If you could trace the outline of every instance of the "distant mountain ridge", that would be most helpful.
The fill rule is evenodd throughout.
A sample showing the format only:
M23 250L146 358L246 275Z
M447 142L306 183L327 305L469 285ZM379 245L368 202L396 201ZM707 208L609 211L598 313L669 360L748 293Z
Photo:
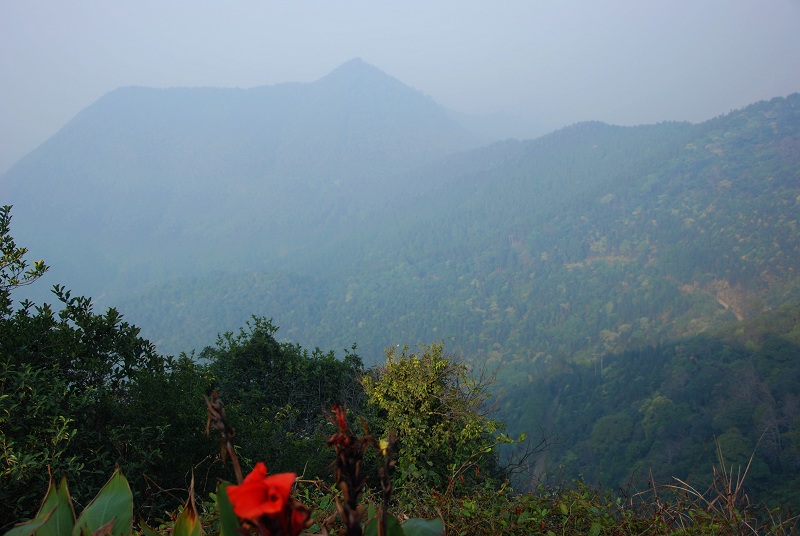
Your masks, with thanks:
M249 90L124 88L102 98L2 178L3 197L14 203L18 240L55 267L50 279L120 306L172 353L209 343L219 331L240 326L252 312L274 317L287 335L321 347L346 347L356 341L375 360L386 345L452 337L475 360L520 361L526 365L588 356L702 331L706 325L751 317L794 296L800 259L795 211L798 203L798 95L762 102L700 124L679 123L622 127L595 122L579 123L534 140L501 142L467 151L475 140L429 98L360 60L352 60L315 83L271 86ZM219 299L204 300L212 285Z
M218 333L240 328L253 314L272 318L281 337L309 347L340 350L354 344L367 365L381 363L387 346L447 341L447 348L475 366L496 372L500 416L514 432L566 434L544 461L609 486L646 484L630 476L637 466L658 478L696 474L716 436L739 464L761 445L753 476L755 489L797 499L800 416L797 402L800 287L800 94L764 101L698 124L677 122L624 128L596 122L578 123L532 140L507 140L483 146L430 99L361 61L352 61L312 84L285 84L249 90L123 88L111 93L83 112L0 180L2 203L14 203L14 239L54 267L38 288L57 282L118 309L164 352L199 351L215 342Z
M208 332L237 328L252 313L273 316L287 338L325 347L344 348L356 341L370 360L379 360L382 349L390 345L453 338L458 350L478 362L486 360L505 367L510 375L562 360L583 359L704 331L710 327L752 317L799 296L800 236L795 231L800 184L795 156L800 135L800 95L757 104L701 124L673 123L636 127L618 127L597 123L579 123L533 141L505 141L411 170L401 184L435 176L437 185L422 195L407 194L318 247L288 256L280 273L256 273L241 277L217 275L183 284L176 280L142 296L130 310L140 318L160 318L158 295L168 296L180 311L170 316L170 328L154 331L156 340L176 340L176 333L207 334L188 346L208 344ZM203 295L212 292L228 298L205 302Z
M0 181L0 194L5 202L15 204L15 220L20 239L46 256L71 284L89 290L80 277L96 270L90 281L126 287L177 274L180 264L201 268L228 268L230 256L263 270L273 259L299 248L315 247L348 215L354 217L367 206L389 202L403 186L391 180L398 170L434 159L452 152L478 146L477 138L451 119L444 109L425 96L360 60L351 60L315 83L283 84L246 90L202 88L155 89L131 87L113 91L79 114L48 141L12 168ZM257 251L243 243L255 240L262 244ZM79 236L85 247L76 251L73 239ZM166 262L151 251L168 251ZM126 265L124 277L115 273L120 265ZM427 182L414 187L428 188Z

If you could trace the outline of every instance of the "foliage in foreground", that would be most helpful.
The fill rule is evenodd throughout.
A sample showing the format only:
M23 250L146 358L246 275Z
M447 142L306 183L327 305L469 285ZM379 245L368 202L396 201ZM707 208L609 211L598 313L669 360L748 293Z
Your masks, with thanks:
M350 536L374 535L401 536L432 536L444 534L442 519L408 519L401 523L387 511L392 489L390 476L394 443L393 438L379 443L371 435L356 436L348 425L345 410L337 405L333 410L336 431L326 442L337 452L334 464L338 495L335 500L340 519L338 533ZM233 462L237 470L237 484L220 483L214 498L214 508L208 517L212 519L214 531L226 536L255 533L261 536L297 536L312 525L311 509L290 495L296 478L295 472L269 475L264 463L260 461L246 478L242 478L235 450L232 445L232 430L225 420L225 414L220 401L213 398L208 400L209 418L221 432L223 451ZM85 535L102 536L134 533L133 496L127 481L118 470L76 519L65 477L57 487L52 479L43 503L35 517L12 528L5 536ZM363 473L362 461L367 448L376 448L386 460L380 471L383 500L378 510L360 504L366 479ZM200 536L204 531L197 512L193 488L190 488L188 501L169 525L169 533L177 536ZM328 534L335 520L329 518L317 525L319 534ZM155 536L159 533L142 522L137 529L146 536Z
M379 442L366 433L358 437L349 427L344 409L336 406L332 416L337 430L326 442L335 449L335 485L329 488L322 482L300 482L292 493L296 477L294 473L270 475L261 461L245 479L238 475L239 484L220 483L215 495L198 507L192 487L185 505L156 530L133 520L133 497L124 476L117 471L92 502L76 517L65 479L58 488L52 480L37 517L8 531L5 536L112 534L199 536L206 532L226 536L255 533L261 536L316 534L411 536L501 534L675 535L680 534L796 534L796 521L777 511L764 511L760 520L741 492L741 478L733 476L721 458L714 485L703 494L684 484L649 489L625 501L579 483L569 489L540 488L531 493L516 496L507 486L474 488L469 494L458 497L429 489L419 495L416 501L392 502L393 438ZM362 464L366 450L375 448L382 456L379 489L367 487ZM210 412L222 431L223 449L235 460L223 412ZM433 519L410 518L411 514L429 516ZM211 401L210 407L221 409L218 401Z
M47 268L40 260L30 268L9 233L9 207L0 212L2 251L0 282L0 415L2 451L0 486L3 526L34 513L31 520L9 530L9 536L68 534L171 534L198 536L205 530L227 536L250 531L266 534L329 534L439 534L446 526L448 534L782 534L791 533L795 520L780 512L751 508L741 485L750 468L740 477L720 459L711 488L701 492L681 480L674 486L654 487L623 502L582 484L564 489L540 487L533 493L514 495L496 458L496 446L512 440L499 433L503 426L483 413L487 385L470 377L466 368L443 354L441 345L422 346L420 352L389 352L386 366L367 375L359 392L360 360L352 353L342 362L327 354L276 342L271 322L256 318L248 331L223 336L216 348L203 353L209 365L199 365L187 358L165 358L112 308L103 315L94 314L90 299L72 296L60 286L54 291L64 307L57 315L49 306L24 303L16 311L11 308L10 290L35 281ZM251 507L236 513L237 494L227 495L232 485L221 484L213 494L207 485L199 496L213 499L198 511L193 477L185 507L174 511L176 483L206 458L206 485L223 472L220 460L208 461L207 444L198 433L205 418L195 402L213 384L232 397L231 409L255 458L264 448L287 466L310 458L322 463L323 442L336 451L332 478L302 479L292 493L295 474L270 475L259 465L246 479L236 470L238 486L261 491L245 493ZM345 410L335 405L332 436L313 406L337 399L350 401L364 412L364 435L356 435L349 427ZM223 459L237 460L232 431L216 398L208 401L209 423L223 433ZM77 518L74 509L89 499L115 464L138 477L132 487L118 470ZM173 487L170 501L162 494L157 504L168 511L165 520L154 507L133 509L137 499L151 501L165 481ZM38 512L31 506L49 479L49 488ZM288 378L292 380L284 391L266 392ZM159 522L158 530L149 529L142 517ZM61 477L60 487L47 475L51 472ZM78 493L66 486L69 477Z
M385 366L371 370L363 379L367 399L376 412L377 427L385 433L392 431L397 434L400 447L398 454L396 484L404 495L412 496L420 487L440 489L450 493L470 489L486 480L501 481L506 477L505 471L498 465L498 445L524 442L524 436L516 441L502 433L503 423L490 419L486 404L489 399L488 382L485 378L472 378L467 365L445 354L442 342L427 346L423 345L414 353L406 346L399 354L396 348L387 349Z
M675 475L697 486L708 481L708 468L716 458L714 439L720 444L729 462L745 467L754 452L745 491L762 501L800 509L800 353L800 339L786 337L799 322L800 304L771 312L768 325L755 326L749 321L737 326L736 333L710 334L614 355L605 355L591 362L559 367L522 381L503 395L505 408L502 414L511 429L529 430L541 426L558 434L562 441L553 441L545 459L538 463L566 475L581 475L585 481L610 489L644 487L649 480L666 484Z

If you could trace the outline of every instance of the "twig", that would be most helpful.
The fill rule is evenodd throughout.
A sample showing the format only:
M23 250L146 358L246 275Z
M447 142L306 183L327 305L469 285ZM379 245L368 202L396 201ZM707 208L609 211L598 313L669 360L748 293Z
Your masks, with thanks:
M222 400L219 397L218 393L215 389L211 394L211 398L205 397L206 404L208 409L208 415L206 427L206 435L209 436L212 427L220 432L221 438L221 457L224 463L229 455L232 463L238 484L242 484L243 478L241 468L234 447L233 440L235 436L235 430L227 423Z

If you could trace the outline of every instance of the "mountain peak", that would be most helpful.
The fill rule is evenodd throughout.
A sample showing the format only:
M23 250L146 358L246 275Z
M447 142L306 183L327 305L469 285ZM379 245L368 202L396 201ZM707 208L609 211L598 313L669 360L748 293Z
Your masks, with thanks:
M378 68L368 63L358 56L349 60L339 66L326 76L331 76L337 74L337 73L350 75L357 74L379 74L384 76L388 76Z
M348 86L361 86L368 85L380 87L393 86L399 88L411 89L395 78L387 74L383 71L360 58L354 58L341 65L318 81L324 84L330 83L337 84L342 84Z

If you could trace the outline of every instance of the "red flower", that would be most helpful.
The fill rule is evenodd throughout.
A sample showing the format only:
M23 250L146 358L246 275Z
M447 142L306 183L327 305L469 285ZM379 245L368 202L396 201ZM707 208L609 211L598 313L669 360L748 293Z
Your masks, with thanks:
M311 525L310 519L311 515L311 511L306 507L299 503L293 505L290 522L290 534L293 536L299 535L302 531Z
M332 409L338 426L341 432L345 432L347 428L346 415L345 409L341 407L337 402Z
M258 462L252 471L240 485L232 485L227 488L227 493L236 515L255 522L264 515L271 516L283 512L289 502L290 491L296 477L296 473L284 473L267 476L267 468L263 462Z

